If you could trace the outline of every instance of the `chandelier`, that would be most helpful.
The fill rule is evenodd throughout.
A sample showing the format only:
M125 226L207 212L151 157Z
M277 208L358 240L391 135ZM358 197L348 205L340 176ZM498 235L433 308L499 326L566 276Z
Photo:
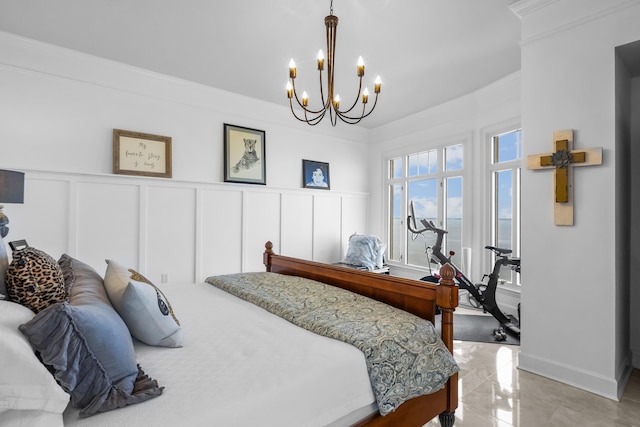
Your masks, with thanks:
M358 93L353 104L346 109L340 109L341 102L339 95L334 92L335 51L338 17L333 14L333 0L331 0L330 15L325 17L325 21L327 45L327 91L325 96L322 76L325 64L325 59L322 50L318 51L317 66L319 73L321 107L316 110L309 108L309 98L305 90L300 99L295 87L296 69L295 63L292 58L289 65L289 75L290 79L287 83L287 95L289 99L291 110L295 118L310 125L316 125L329 113L332 126L336 126L337 118L348 124L356 124L372 113L376 106L381 87L380 77L378 76L374 83L375 100L370 110L366 111L369 98L368 88L362 89L362 81L365 68L363 58L359 57L357 65L357 75L359 79ZM360 100L362 104L362 110L355 110ZM294 109L293 98L299 106ZM296 113L296 109L300 110L300 116Z

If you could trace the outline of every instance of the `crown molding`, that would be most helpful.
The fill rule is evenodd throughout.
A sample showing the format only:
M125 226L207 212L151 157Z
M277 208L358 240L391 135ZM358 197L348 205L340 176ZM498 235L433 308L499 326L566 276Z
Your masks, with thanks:
M510 8L514 14L515 14L521 19L525 16L529 14L537 11L554 3L556 3L560 0L520 0L511 4Z

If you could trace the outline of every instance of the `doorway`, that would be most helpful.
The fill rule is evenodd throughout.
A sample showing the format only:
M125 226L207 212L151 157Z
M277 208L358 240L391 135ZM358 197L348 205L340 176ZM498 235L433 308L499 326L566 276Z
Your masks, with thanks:
M625 192L627 197L619 197L620 201L616 208L616 219L624 219L616 228L617 240L621 242L616 249L617 268L627 271L618 277L629 279L617 285L617 306L622 308L618 319L620 330L628 332L629 344L621 347L631 349L633 367L640 368L640 220L640 167L635 165L640 165L640 40L616 48L616 179L623 184L620 188Z

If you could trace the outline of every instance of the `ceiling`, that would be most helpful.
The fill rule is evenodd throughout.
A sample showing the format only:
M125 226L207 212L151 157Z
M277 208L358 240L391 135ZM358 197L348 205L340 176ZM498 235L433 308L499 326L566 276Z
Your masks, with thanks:
M231 1L195 0L0 0L0 30L12 33L278 104L288 106L285 89L289 60L294 57L297 67L296 87L309 93L311 107L319 96L316 56L320 48L326 53L324 17L329 14L330 0L235 0ZM520 19L509 9L512 0L334 0L333 11L339 18L336 54L336 87L345 105L350 104L357 94L356 60L360 54L364 59L366 66L364 85L373 93L373 79L379 74L383 83L378 105L373 114L361 122L361 126L373 128L471 92L520 69Z

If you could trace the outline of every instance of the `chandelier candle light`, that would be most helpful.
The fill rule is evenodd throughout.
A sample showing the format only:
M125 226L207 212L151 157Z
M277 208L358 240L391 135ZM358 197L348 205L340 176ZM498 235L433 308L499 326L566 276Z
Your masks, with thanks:
M348 124L356 124L372 113L376 106L381 87L381 81L379 75L376 79L374 85L375 99L370 111L366 111L369 95L368 87L362 90L362 82L365 68L363 58L359 57L357 65L357 75L359 79L358 93L354 102L347 110L340 110L340 97L334 91L335 52L338 17L333 14L333 2L331 0L330 15L325 17L328 59L327 57L327 97L325 97L322 75L325 64L325 58L321 49L316 60L319 73L322 107L317 110L308 109L309 99L305 90L300 100L295 87L296 69L295 63L292 58L289 65L289 75L290 79L287 83L287 95L289 99L291 110L295 118L310 125L316 125L323 119L328 111L330 116L332 126L336 125L338 118ZM362 111L359 116L350 114L357 105L360 99L362 103ZM299 117L293 106L294 97L304 114Z

